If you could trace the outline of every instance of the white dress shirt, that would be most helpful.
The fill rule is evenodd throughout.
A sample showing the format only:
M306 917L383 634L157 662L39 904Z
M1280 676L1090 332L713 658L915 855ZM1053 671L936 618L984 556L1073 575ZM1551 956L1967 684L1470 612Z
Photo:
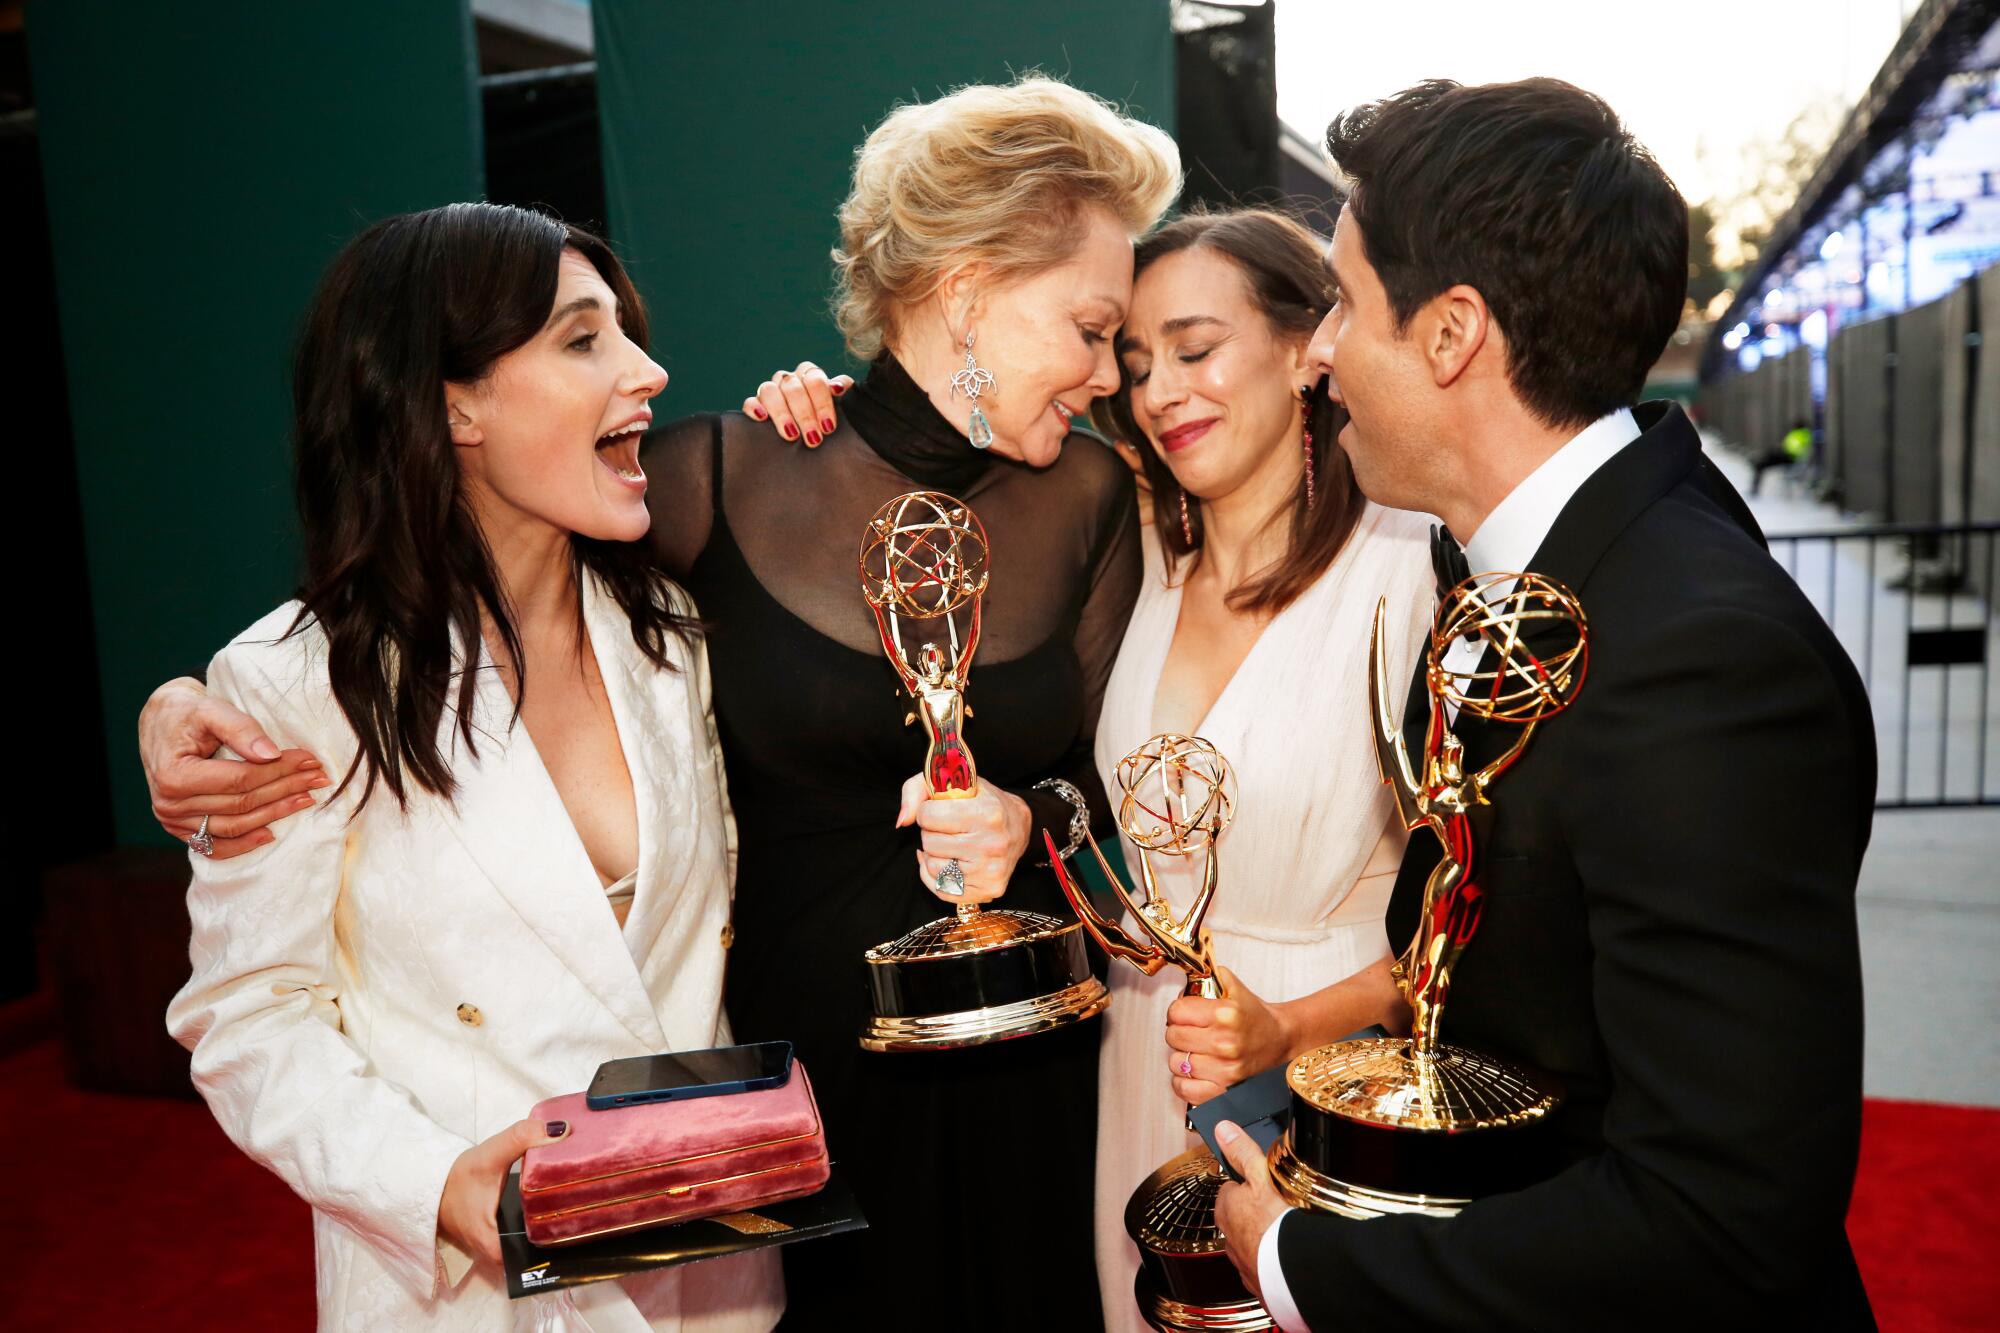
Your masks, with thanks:
M1595 421L1560 447L1496 505L1465 545L1467 564L1472 573L1524 572L1575 493L1607 461L1638 438L1641 433L1631 410L1621 408ZM1279 1327L1289 1333L1300 1333L1308 1328L1287 1288L1279 1259L1278 1233L1293 1211L1288 1209L1265 1231L1258 1250L1257 1271L1265 1307ZM1483 650L1483 642L1459 639L1446 654L1443 665L1461 677L1473 671ZM1488 601L1511 592L1511 583L1489 589Z
M1631 411L1622 408L1592 423L1551 455L1497 504L1464 546L1468 568L1475 576L1491 572L1523 572L1576 492L1602 464L1639 437L1639 429ZM1444 657L1444 666L1462 679L1475 669L1486 645L1481 639L1457 639ZM1510 594L1514 584L1510 581L1486 589L1489 604Z

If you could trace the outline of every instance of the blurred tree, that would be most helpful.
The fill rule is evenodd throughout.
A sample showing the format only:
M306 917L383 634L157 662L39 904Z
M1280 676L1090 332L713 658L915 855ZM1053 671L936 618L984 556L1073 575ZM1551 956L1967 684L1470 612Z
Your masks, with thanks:
M1847 108L1839 99L1827 98L1809 104L1776 136L1755 136L1723 149L1705 141L1698 149L1705 175L1717 185L1707 205L1711 222L1714 260L1730 271L1729 284L1754 260L1761 246L1822 161L1845 119Z
M1716 259L1715 235L1717 224L1712 205L1700 202L1689 209L1690 233L1687 314L1698 317L1723 293L1731 290L1737 274L1720 268Z

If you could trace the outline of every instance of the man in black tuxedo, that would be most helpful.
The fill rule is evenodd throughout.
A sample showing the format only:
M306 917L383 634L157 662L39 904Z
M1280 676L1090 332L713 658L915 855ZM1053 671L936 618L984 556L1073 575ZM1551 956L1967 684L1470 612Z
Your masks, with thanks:
M1853 893L1870 826L1875 777L1872 721L1862 684L1827 626L1765 550L1761 533L1676 406L1634 403L1683 306L1687 209L1672 184L1599 99L1555 80L1482 87L1429 83L1336 119L1327 146L1354 184L1330 249L1341 298L1311 348L1353 417L1340 436L1362 490L1381 504L1434 513L1466 541L1470 568L1544 573L1577 592L1591 628L1590 673L1573 708L1543 723L1478 824L1484 916L1456 971L1443 1024L1446 1040L1545 1069L1566 1085L1561 1164L1531 1188L1478 1200L1456 1217L1392 1216L1363 1222L1283 1208L1249 1139L1225 1128L1224 1148L1247 1183L1225 1189L1217 1211L1235 1263L1287 1329L1874 1327L1844 1230L1860 1125L1861 995ZM1410 939L1436 840L1413 837L1387 918L1392 952ZM1393 1027L1409 1020L1384 963L1346 983ZM1512 737L1461 716L1470 770ZM1416 734L1426 707L1418 685L1406 723Z

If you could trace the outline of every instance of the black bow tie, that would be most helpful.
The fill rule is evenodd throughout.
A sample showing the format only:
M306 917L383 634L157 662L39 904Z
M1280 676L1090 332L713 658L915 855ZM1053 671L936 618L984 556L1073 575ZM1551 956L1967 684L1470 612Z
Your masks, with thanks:
M1448 530L1441 525L1433 525L1430 530L1431 542L1431 554L1438 596L1442 601L1453 588L1470 577L1470 570L1464 552Z

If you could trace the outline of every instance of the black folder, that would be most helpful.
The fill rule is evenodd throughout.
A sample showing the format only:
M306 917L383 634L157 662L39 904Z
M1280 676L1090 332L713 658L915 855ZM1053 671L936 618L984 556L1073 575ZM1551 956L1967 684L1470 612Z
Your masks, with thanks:
M867 1224L836 1165L825 1187L811 1195L734 1214L630 1231L547 1249L533 1245L526 1236L517 1170L508 1177L501 1194L497 1223L509 1295L514 1298L773 1246L820 1238L864 1228Z

